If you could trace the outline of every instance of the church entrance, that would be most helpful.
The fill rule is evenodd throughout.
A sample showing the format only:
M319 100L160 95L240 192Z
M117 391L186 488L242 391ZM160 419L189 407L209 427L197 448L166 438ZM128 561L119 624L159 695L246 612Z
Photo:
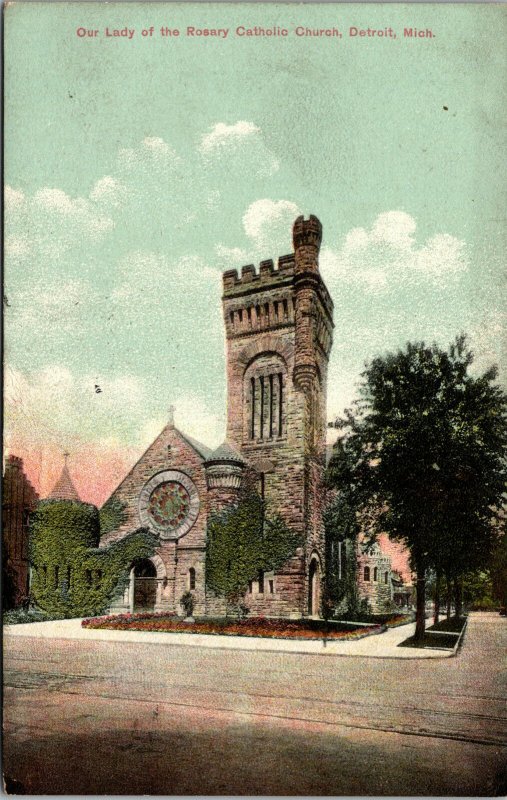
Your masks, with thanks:
M320 563L315 557L310 561L309 572L308 605L308 612L310 616L315 617L320 616L321 590L321 584Z
M142 559L134 564L133 571L133 612L146 611L154 611L155 607L157 591L157 582L155 565L148 559Z

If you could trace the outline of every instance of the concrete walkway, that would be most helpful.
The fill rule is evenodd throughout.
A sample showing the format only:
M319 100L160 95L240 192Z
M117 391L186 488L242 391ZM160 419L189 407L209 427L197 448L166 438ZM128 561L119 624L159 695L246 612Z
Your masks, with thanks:
M271 639L255 637L154 632L100 630L82 628L80 619L65 620L4 626L4 635L8 648L7 639L12 636L20 636L36 638L123 642L220 649L316 654L327 656L358 656L374 658L409 659L447 658L453 655L452 651L409 648L399 648L399 644L415 632L415 623L389 629L384 633L372 635L356 641L300 640Z

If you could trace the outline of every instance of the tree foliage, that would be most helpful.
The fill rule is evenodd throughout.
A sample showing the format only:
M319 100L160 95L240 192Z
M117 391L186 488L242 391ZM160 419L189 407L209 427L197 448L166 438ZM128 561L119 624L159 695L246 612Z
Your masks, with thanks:
M143 528L104 548L99 548L100 528L99 513L94 506L72 501L41 501L31 518L30 559L33 571L31 591L33 600L39 608L50 613L70 617L100 614L107 610L115 593L122 591L128 580L128 570L134 559L152 556L158 543L157 537Z
M502 500L506 476L505 450L507 441L507 397L495 383L496 373L493 368L478 378L468 372L474 358L462 335L446 351L423 343L408 344L405 350L374 359L365 370L359 398L341 423L346 432L329 470L333 481L346 483L357 507L375 509L372 519L374 530L387 532L391 538L402 541L410 550L412 563L418 577L418 625L416 636L424 635L424 577L429 566L455 580L465 572L488 565L497 537L495 523Z
M237 603L247 589L249 581L254 580L261 571L278 570L295 551L300 542L299 537L290 530L279 516L268 520L264 503L256 493L248 493L241 498L238 504L211 516L208 522L207 535L206 568L206 584L216 595L226 598L229 603Z
M359 601L357 589L357 564L356 551L359 529L356 512L345 491L338 493L332 501L324 510L324 518L326 549L326 571L325 594L334 608L339 605L345 605L344 614L353 615L359 610Z

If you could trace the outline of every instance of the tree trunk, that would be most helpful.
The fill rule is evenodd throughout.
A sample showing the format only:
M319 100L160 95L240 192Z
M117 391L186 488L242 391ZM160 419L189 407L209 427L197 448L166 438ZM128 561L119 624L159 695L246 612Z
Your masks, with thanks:
M438 571L436 575L435 587L434 610L434 621L435 626L438 623L440 611L440 604L441 582L441 576Z
M447 590L446 607L446 617L449 621L451 617L451 604L452 596L451 581L450 576L446 576L446 586Z
M416 586L416 626L414 638L414 642L423 642L425 634L425 602L426 598L425 585L425 568L424 563L421 558L416 564L416 573L417 577Z
M460 577L456 577L454 580L455 604L455 616L459 618L462 616L462 589Z

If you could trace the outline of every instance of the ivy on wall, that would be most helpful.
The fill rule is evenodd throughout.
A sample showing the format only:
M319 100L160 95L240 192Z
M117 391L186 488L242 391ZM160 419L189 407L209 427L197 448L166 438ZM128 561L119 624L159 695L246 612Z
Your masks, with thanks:
M300 537L289 529L280 516L269 519L266 515L266 508L264 503L256 493L248 493L241 498L238 504L211 516L208 522L206 560L206 585L217 595L225 598L232 603L237 602L247 590L249 581L256 579L260 571L278 570L294 553L297 547L301 544Z
M101 614L110 606L112 598L124 589L128 581L130 566L135 559L153 556L159 538L143 527L105 548L99 548L100 528L99 512L94 506L78 502L64 500L60 501L40 501L31 518L30 558L32 568L31 594L34 605L47 612L71 617Z
M102 507L99 512L100 526L100 531L102 536L114 530L118 530L127 520L126 508L126 504L115 498L110 498Z

